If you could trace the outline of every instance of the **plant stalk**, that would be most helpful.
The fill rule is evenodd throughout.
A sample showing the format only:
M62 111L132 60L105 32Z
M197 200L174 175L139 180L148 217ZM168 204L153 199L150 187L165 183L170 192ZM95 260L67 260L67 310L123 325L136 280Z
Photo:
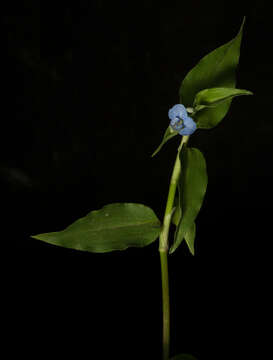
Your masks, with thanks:
M172 174L169 189L165 212L162 229L161 230L159 242L159 247L161 266L162 292L162 300L163 322L163 332L162 336L163 354L162 360L169 360L170 346L170 308L169 287L168 264L168 251L169 247L168 240L169 230L173 213L173 205L178 182L181 170L180 160L179 156L182 146L188 142L189 136L183 136L182 140L179 147Z
M162 284L162 299L163 321L163 336L162 341L163 339L162 348L163 355L162 359L164 360L168 360L169 358L170 344L170 307L169 290L168 267L168 253L165 251L160 251L161 270Z

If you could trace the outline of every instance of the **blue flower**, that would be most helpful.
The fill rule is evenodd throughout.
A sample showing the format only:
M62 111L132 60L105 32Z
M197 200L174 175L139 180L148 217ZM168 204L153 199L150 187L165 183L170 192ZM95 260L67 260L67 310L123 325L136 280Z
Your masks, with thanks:
M170 125L173 130L178 131L180 135L190 135L196 130L197 126L193 119L192 118L188 116L187 111L184 105L180 104L176 104L169 110L168 115L171 121L170 120Z

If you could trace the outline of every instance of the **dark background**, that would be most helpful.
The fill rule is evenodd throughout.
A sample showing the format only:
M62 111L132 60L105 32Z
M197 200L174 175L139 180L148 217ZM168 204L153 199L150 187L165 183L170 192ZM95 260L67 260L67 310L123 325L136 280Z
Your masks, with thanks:
M200 359L220 357L238 341L245 352L241 336L247 334L253 348L257 345L256 330L268 300L267 286L270 263L270 236L267 224L271 219L272 183L272 34L272 8L264 1L255 2L246 9L240 6L214 7L199 1L186 3L182 1L162 4L147 0L138 2L84 1L64 6L32 0L10 5L2 11L2 40L0 163L3 259L7 263L3 274L9 286L5 296L10 309L6 330L7 338L17 345L9 348L11 352L17 348L31 357L72 354L80 360L87 351L95 358L159 358L161 347L161 293L160 268L157 242L146 248L107 254L90 254L51 246L30 238L31 234L60 230L90 211L112 202L140 202L152 207L161 220L163 215L170 176L179 138L172 139L154 159L150 156L160 142L169 121L167 115L168 109L177 102L180 83L190 69L207 53L230 40L238 33L244 14L246 18L237 77L237 87L253 91L255 96L235 99L226 118L214 129L197 131L191 139L191 145L200 148L207 160L209 184L204 204L197 221L196 256L192 257L183 244L170 259L170 282L172 313L172 354L189 351Z

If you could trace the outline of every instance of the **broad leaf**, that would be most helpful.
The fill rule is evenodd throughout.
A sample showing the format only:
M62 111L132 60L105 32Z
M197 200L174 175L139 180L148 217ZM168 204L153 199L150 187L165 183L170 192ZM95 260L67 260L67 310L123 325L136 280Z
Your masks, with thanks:
M195 357L189 354L181 354L179 355L178 355L170 359L171 360L198 360Z
M179 198L182 215L176 230L175 235L174 242L170 249L170 253L173 253L187 235L188 243L191 252L193 252L193 247L192 243L194 238L192 227L200 209L203 201L207 186L207 180L206 162L204 157L198 149L194 148L183 147L180 153L181 171L178 187Z
M164 144L169 140L178 134L178 132L173 130L170 126L169 126L165 132L165 135L164 133L163 139L161 143L158 147L154 152L152 155L152 157L156 155L161 149Z
M216 106L225 101L241 95L252 95L253 93L247 90L231 88L222 88L218 87L220 88L213 88L201 90L195 97L194 103L193 105L194 107L197 111L202 109L203 108L207 107Z
M155 241L159 235L161 225L153 210L148 207L141 204L129 203L113 203L105 206L99 210L92 211L84 217L79 219L62 231L56 232L45 233L32 236L33 238L44 241L48 243L64 247L80 250L99 253L108 252L115 250L123 250L129 247L143 247Z
M218 87L235 88L236 82L236 76L235 72L239 61L242 34L245 18L244 18L239 32L235 38L227 43L219 47L201 59L197 65L187 74L182 83L179 92L180 98L180 102L187 107L192 107L196 94L204 89ZM211 128L217 125L224 117L228 111L232 100L228 100L215 108L210 109L206 108L196 113L195 120L199 128Z

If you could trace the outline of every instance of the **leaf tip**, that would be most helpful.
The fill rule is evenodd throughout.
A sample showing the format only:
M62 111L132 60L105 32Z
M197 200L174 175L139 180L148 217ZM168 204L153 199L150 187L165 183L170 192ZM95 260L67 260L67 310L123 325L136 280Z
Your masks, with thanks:
M174 253L176 249L177 248L172 245L170 249L169 248L169 253L170 255Z
M39 235L30 235L30 237L36 239L40 240Z
M50 235L54 233L42 233L40 234L30 235L31 238L42 241L46 242L50 242L51 238L51 236Z
M246 16L244 16L239 30L238 35L242 32L245 24L246 18Z

